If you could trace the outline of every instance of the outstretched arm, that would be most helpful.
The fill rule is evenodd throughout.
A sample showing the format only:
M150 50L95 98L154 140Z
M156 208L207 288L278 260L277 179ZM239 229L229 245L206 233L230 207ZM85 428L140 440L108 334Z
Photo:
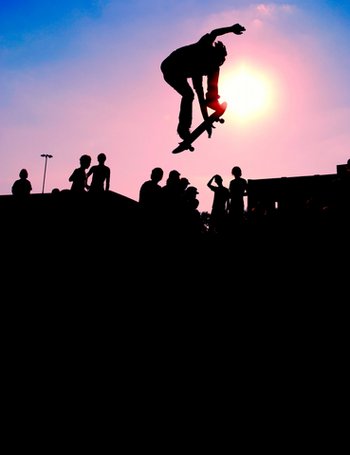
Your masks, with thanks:
M210 34L214 41L218 36L220 36L229 33L233 33L237 35L241 35L246 29L238 23L231 26L215 29L210 32Z

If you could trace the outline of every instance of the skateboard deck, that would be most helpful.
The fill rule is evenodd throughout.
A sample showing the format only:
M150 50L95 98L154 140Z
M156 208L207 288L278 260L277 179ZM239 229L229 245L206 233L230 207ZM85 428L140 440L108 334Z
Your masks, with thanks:
M180 153L186 150L193 152L194 148L192 144L202 133L206 131L208 124L212 124L216 122L224 123L225 119L221 118L225 112L227 107L227 102L220 103L221 109L217 110L212 113L207 120L205 120L191 132L189 139L183 141L179 143L179 145L171 152L174 154Z

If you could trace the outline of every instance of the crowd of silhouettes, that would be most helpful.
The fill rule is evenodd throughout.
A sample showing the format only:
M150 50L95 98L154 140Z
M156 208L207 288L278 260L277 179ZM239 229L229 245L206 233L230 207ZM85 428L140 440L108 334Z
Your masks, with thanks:
M210 213L199 211L198 189L190 183L189 179L175 169L170 171L163 185L164 171L160 166L152 169L149 179L140 185L138 202L148 228L154 233L166 231L173 233L187 233L196 235L204 233L219 234L235 231L245 224L249 216L255 221L268 218L266 209L259 211L259 206L252 208L249 214L245 202L245 198L248 194L248 181L243 177L241 168L236 165L230 170L233 178L226 187L221 175L216 174L207 182L207 186L214 194ZM104 153L99 153L97 157L98 164L91 166L92 156L85 154L80 157L80 166L74 170L67 180L71 183L70 190L64 190L75 194L108 192L110 188L111 169L105 164L107 158ZM308 211L308 215L315 213L322 216L332 211L350 216L350 158L345 165L341 165L342 172L335 179L329 204L325 208L321 199L320 203L315 197L305 200L305 207ZM13 184L11 190L13 195L22 199L31 194L32 186L26 169L20 169L19 178ZM52 192L59 193L59 189L55 188Z
M158 232L162 230L179 234L200 234L202 230L201 216L198 209L199 203L197 196L199 193L196 187L190 185L189 181L186 177L182 177L179 171L175 169L169 172L166 182L163 186L160 183L164 175L162 168L157 167L152 169L150 179L146 181L140 186L139 195L139 203L143 211L149 227L153 232Z
M101 153L97 155L97 160L98 164L91 166L92 159L90 155L86 154L81 155L79 160L80 166L74 169L68 180L71 183L70 190L73 193L79 194L88 192L95 193L107 192L110 188L110 182L111 172L109 167L105 163L107 158L105 153ZM28 171L25 169L21 169L19 176L20 178L14 182L11 188L12 194L16 196L25 196L30 194L32 190L32 185L28 178ZM61 191L57 188L54 188L51 192L56 194Z
M215 234L220 234L225 232L229 227L229 219L230 207L232 207L232 211L236 210L236 205L235 201L237 197L235 192L231 195L229 189L223 185L223 180L220 175L216 175L211 178L207 185L214 193L212 208L211 212L207 218L199 211L198 188L191 185L187 177L182 177L179 171L175 169L170 171L164 185L160 183L163 179L164 173L161 168L157 167L152 169L150 179L146 181L140 186L139 197L139 203L150 223L152 229L163 228L165 223L168 230L171 229L178 233L186 232L192 234L200 234L208 232ZM241 195L244 214L244 197L247 193L247 187L244 187L244 191ZM243 183L247 181L240 176ZM234 202L231 205L231 196ZM232 187L233 192L236 187Z

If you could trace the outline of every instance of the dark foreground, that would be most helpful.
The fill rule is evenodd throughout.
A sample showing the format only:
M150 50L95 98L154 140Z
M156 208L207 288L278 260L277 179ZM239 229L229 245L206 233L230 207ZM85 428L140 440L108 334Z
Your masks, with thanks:
M304 268L311 274L313 268L322 268L324 272L334 273L338 265L348 258L349 248L349 218L341 212L309 213L276 213L268 217L249 217L242 226L228 229L219 235L177 224L172 217L155 221L145 215L136 201L113 192L93 196L87 193L78 197L68 191L55 194L32 195L26 200L17 200L12 196L0 196L1 226L1 235L4 250L9 266L4 269L15 275L35 272L43 276L57 274L57 278L70 269L75 277L80 272L82 284L91 284L90 278L111 274L138 279L153 277L152 282L158 287L157 277L177 278L179 282L189 280L199 287L209 282L200 277L222 275L222 281L219 286L240 286L235 280L236 275L252 281L260 274L267 274L273 282L285 267L294 269L292 275Z
M171 225L153 230L136 202L112 192L105 198L76 198L63 194L35 195L26 203L16 202L10 197L1 198L3 383L7 422L22 420L21 433L26 445L63 447L86 444L97 452L112 442L135 449L148 447L164 454L164 447L188 447L187 431L193 435L194 421L200 426L214 414L225 411L222 423L227 425L227 407L248 422L242 429L246 442L258 437L260 445L290 441L296 444L295 421L310 434L310 411L326 423L325 414L334 415L331 403L343 401L348 337L349 225L345 218L324 217L315 219L279 218L250 221L239 230L220 236L179 232ZM259 423L258 434L251 435L252 410ZM214 454L218 451L217 437L210 445ZM13 444L18 444L18 426L16 422Z

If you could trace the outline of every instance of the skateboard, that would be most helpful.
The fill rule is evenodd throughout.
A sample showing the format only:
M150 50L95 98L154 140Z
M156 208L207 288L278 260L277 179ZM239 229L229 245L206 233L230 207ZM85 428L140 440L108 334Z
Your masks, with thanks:
M215 111L210 115L208 119L203 121L200 125L191 132L189 139L183 141L179 143L179 145L171 152L174 154L180 153L186 150L193 152L195 150L192 144L203 132L207 130L207 125L216 122L224 123L225 119L221 118L225 112L227 107L227 102L220 103L220 109Z

